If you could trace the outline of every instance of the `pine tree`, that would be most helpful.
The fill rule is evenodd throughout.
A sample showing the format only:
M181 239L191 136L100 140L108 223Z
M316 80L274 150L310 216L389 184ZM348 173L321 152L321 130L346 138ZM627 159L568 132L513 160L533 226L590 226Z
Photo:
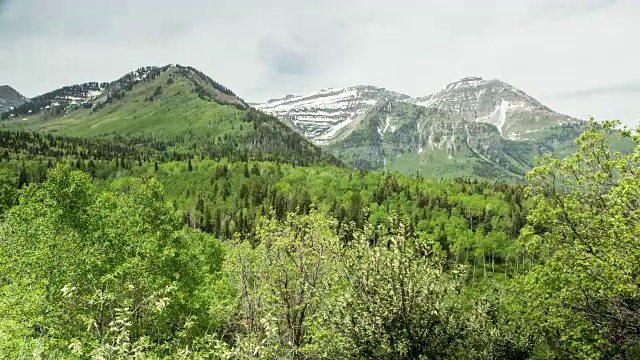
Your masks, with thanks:
M250 175L247 163L244 163L244 177L249 179Z
M23 161L22 165L19 171L18 181L17 185L18 189L21 189L23 186L28 184L28 180L25 166L24 161Z
M90 159L87 165L87 169L89 173L90 173L92 177L95 177L96 169L95 163L94 163L93 159Z

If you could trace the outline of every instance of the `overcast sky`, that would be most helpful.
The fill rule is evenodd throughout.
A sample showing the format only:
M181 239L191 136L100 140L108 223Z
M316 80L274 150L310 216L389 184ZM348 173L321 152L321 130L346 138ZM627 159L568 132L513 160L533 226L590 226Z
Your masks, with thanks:
M194 66L231 89L247 101L258 102L292 93L304 93L322 88L366 84L384 87L413 96L422 96L438 91L448 83L469 75L500 79L518 87L557 111L577 117L618 118L630 125L638 124L640 117L640 0L352 0L180 0L0 0L0 84L7 83L29 97L66 85L89 81L109 81L141 66L175 63Z

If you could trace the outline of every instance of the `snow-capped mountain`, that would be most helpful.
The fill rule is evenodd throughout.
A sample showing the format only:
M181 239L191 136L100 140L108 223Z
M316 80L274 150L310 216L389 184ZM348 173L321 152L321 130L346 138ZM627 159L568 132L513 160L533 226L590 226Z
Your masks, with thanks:
M500 80L487 80L477 77L468 77L450 84L436 94L424 97L412 98L392 91L371 86L360 86L342 89L325 89L302 96L289 95L255 107L275 116L315 143L323 146L355 167L370 169L389 169L413 173L419 171L428 174L520 177L533 165L533 157L546 152L565 151L580 132L583 122L553 111L522 91Z
M7 85L0 85L0 113L11 110L16 107L21 105L27 101L28 99L11 87Z
M97 82L90 82L88 83L66 86L28 100L2 114L2 119L15 118L20 118L41 113L49 113L60 114L71 108L77 108L86 106L91 107L91 101L97 98L104 91L106 84L101 84Z
M148 67L143 67L126 75L115 81L110 83L104 82L89 82L81 84L66 86L38 96L24 102L20 105L8 110L2 115L2 119L23 118L38 114L58 115L82 108L97 108L103 106L107 102L122 95L125 90L130 89L139 82L151 80L159 76L166 68Z
M409 96L401 94L382 88L365 85L360 85L346 88L329 88L303 95L288 95L284 98L271 100L264 104L257 105L256 108L272 115L287 123L307 138L318 144L324 144L346 135L356 127L365 112L371 108L379 101L383 99L408 99Z
M537 131L569 123L579 123L576 119L555 112L527 94L511 85L497 79L487 80L477 77L467 77L448 85L438 93L423 97L410 99L409 102L426 107L446 110L460 114L464 120L472 122L484 122L496 126L503 138L514 140L528 140Z

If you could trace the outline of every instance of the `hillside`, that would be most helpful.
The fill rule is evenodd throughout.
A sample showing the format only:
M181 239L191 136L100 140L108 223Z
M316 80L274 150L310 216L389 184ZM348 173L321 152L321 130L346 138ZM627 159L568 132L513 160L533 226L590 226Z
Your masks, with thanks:
M388 169L412 174L416 172L429 176L450 177L464 176L497 178L521 178L534 164L534 158L544 153L566 154L572 150L573 142L584 128L584 122L555 112L515 87L498 80L484 80L480 78L464 78L445 87L441 92L425 97L413 98L384 89L363 86L335 90L324 90L303 96L288 96L256 107L273 114L315 143L326 148L356 168L379 170ZM356 89L377 89L368 97Z
M474 176L509 178L522 176L532 164L529 157L534 148L528 145L503 140L495 127L485 123L467 122L456 113L432 108L427 108L404 102L389 100L378 104L367 112L359 127L345 138L327 146L357 168L394 170L407 173L419 172L425 175L441 177Z
M26 98L15 89L7 85L0 85L0 115L4 112L9 111L16 107L21 105L29 99Z
M339 162L272 117L250 109L246 103L231 91L195 69L176 65L142 68L110 83L95 82L64 87L37 97L5 114L0 130L34 132L74 138L112 138L125 139L135 148L143 147L150 142L161 142L165 149L209 158L232 157L236 158L281 161L296 164L325 163L339 164Z
M582 121L555 112L521 90L498 79L486 80L479 77L468 77L450 84L439 92L425 97L420 97L409 100L410 102L421 106L446 110L457 113L467 122L482 122L494 125L504 139L517 140L530 140L536 137L537 132L567 124L580 124Z

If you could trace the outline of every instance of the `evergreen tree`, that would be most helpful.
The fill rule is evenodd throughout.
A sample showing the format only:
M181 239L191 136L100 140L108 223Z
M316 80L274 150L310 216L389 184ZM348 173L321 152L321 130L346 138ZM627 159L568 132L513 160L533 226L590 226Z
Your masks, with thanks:
M95 177L96 171L96 167L94 162L93 159L90 159L87 165L87 171L92 175L90 176Z
M28 184L28 178L26 168L24 161L23 161L22 165L19 170L18 180L17 183L17 188L22 190L23 186L24 186Z

